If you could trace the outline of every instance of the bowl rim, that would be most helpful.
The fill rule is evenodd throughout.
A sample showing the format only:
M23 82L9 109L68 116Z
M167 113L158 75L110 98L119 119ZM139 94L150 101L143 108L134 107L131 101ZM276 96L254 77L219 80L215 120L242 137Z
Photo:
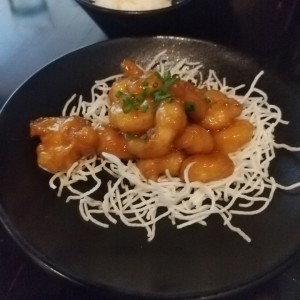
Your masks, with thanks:
M93 0L76 0L78 3L85 7L102 13L120 15L128 15L141 16L148 15L161 14L169 12L179 8L194 0L182 0L179 2L175 2L171 1L171 6L160 8L148 10L140 10L136 11L130 10L119 10L117 9L107 8L103 6L97 5L93 3Z

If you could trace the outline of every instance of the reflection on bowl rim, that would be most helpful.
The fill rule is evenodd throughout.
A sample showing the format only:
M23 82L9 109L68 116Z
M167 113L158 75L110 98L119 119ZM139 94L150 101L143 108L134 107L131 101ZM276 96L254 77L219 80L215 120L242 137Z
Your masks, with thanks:
M174 0L171 0L171 6L160 8L148 10L141 10L137 11L127 10L121 10L109 8L95 4L92 1L94 0L76 0L78 3L88 8L93 9L101 13L111 14L122 15L133 15L138 16L156 14L166 13L170 11L172 11L191 2L193 0L182 0L178 1Z

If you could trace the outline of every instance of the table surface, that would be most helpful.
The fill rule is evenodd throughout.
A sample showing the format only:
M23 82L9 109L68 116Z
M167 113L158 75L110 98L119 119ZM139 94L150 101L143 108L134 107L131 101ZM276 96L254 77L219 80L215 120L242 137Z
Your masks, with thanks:
M73 0L1 0L0 5L0 108L13 92L19 86L33 73L53 60L67 53L84 46L108 39L126 35L137 35L141 32L123 32L112 23L92 18ZM256 58L259 63L275 70L286 80L291 80L295 85L300 85L300 6L298 0L280 1L262 1L263 5L258 1L241 1L229 0L201 1L197 0L184 12L190 16L178 27L174 25L160 29L162 34L182 35L200 38L224 44L247 53ZM124 299L124 296L107 291L93 291L46 272L29 259L16 244L0 224L0 299L26 300L33 299ZM298 262L278 276L252 290L230 298L236 300L242 299L255 300L293 300L300 299L300 263ZM157 31L149 32L157 35Z

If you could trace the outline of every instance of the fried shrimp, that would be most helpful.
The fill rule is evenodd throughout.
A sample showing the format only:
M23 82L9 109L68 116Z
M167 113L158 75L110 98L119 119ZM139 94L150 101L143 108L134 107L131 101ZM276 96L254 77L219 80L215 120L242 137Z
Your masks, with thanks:
M199 125L195 124L192 124L187 126L183 132L176 140L174 144L175 148L183 150L188 154L203 153L207 153L211 152L214 148L214 143L215 145L214 139L210 132Z
M208 108L204 118L201 123L203 127L209 130L219 130L224 128L230 125L233 120L240 115L243 109L242 105L236 100L232 98L227 97L226 95L219 91L214 90L210 90L205 93L206 100L209 104L208 103Z
M111 104L115 103L113 102L117 102L120 100L120 96L122 95L126 95L127 93L127 88L128 78L120 78L115 81L109 91L108 96Z
M178 151L173 151L164 156L156 158L145 159L141 159L137 162L137 166L144 177L148 179L156 181L161 175L165 174L168 169L171 176L175 177L180 175L180 169L182 163L185 158L185 153Z
M171 94L176 98L180 99L184 103L187 108L187 114L192 121L193 122L200 123L205 116L208 108L208 104L206 103L205 96L205 89L198 88L189 82L181 80L171 85L170 90Z
M122 63L121 64L121 69L125 77L132 76L139 76L143 75L144 72L142 68L137 65L133 60L129 59L124 59Z
M96 151L99 156L102 155L102 152L107 152L117 156L118 157L122 159L129 159L133 158L131 154L129 152L127 148L127 143L125 138L123 134L119 131L115 129L110 126L103 126L97 129L98 139L97 151Z
M182 133L187 123L187 118L184 109L183 104L177 101L169 102L162 102L159 106L156 112L155 117L155 127L151 132L149 138L135 138L128 141L128 149L130 153L139 158L153 158L162 156L167 154L172 148L172 144L176 137L181 133Z
M73 117L62 117L40 118L30 123L30 130L31 136L40 136L41 142L37 148L38 163L40 167L51 173L55 173L68 170L72 165L75 162L84 156L90 155L95 153L98 145L98 136L95 130L91 126L90 122L80 117L75 116Z
M144 71L132 61L127 59L122 62L122 69L125 77L114 82L109 92L109 97L111 104L108 113L109 121L112 126L121 131L127 133L141 135L154 126L154 118L155 116L154 105L152 97L152 93L162 88L163 82L161 77L158 73L151 70L147 71Z
M252 139L253 131L254 130L253 126L249 121L240 119L235 119L230 126L214 133L213 134L214 142L215 140L216 149L223 151L227 153L235 152L236 151L246 144Z
M190 166L190 168L187 174L188 180L191 182L196 181L206 183L208 182L225 178L231 175L234 170L234 166L233 162L226 153L220 152L213 152L206 154L198 154L190 156L184 160L181 166L181 172L180 170L181 177L184 181L184 174L187 167Z

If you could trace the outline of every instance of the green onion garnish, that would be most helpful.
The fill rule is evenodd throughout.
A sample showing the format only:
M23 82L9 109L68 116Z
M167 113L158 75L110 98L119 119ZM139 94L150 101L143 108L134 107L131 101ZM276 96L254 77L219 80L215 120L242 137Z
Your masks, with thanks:
M124 113L128 113L130 112L137 107L137 103L131 98L128 96L127 95L123 101L123 104L122 109Z
M123 92L119 90L115 93L116 98L117 97L118 98L122 96L123 94Z
M185 111L190 112L194 111L195 109L195 103L191 102L187 102L186 104L185 102Z
M140 106L140 111L142 112L146 112L147 111L149 107L147 103L143 104Z

